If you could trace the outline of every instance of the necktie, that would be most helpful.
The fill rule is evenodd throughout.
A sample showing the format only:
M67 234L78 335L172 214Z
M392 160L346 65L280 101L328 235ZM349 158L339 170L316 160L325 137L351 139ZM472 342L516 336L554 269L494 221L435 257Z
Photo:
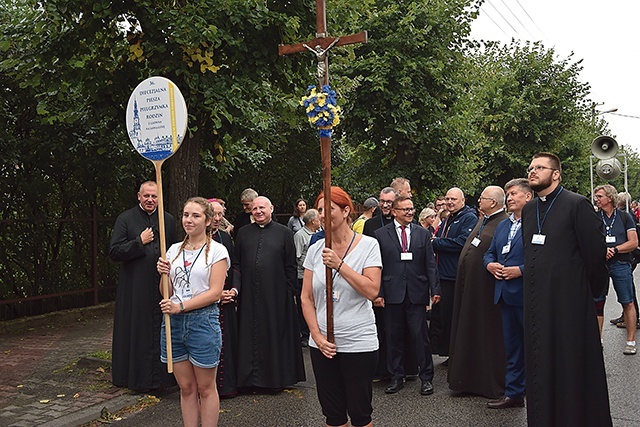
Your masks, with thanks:
M407 252L408 248L408 244L406 230L406 226L402 225L401 228L401 236L402 252Z

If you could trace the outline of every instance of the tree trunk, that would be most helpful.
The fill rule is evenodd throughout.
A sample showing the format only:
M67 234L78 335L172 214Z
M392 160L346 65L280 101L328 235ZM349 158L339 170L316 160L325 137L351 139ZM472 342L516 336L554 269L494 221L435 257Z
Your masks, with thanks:
M168 184L168 198L165 199L165 209L176 218L177 235L181 238L185 235L182 228L180 219L183 205L188 198L198 195L200 159L199 151L200 143L200 136L197 132L190 137L188 132L177 152L167 161L169 174Z

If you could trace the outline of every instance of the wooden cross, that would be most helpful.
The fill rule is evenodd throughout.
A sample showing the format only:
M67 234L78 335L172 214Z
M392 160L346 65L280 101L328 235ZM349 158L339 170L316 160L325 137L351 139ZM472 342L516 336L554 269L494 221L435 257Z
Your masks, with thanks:
M340 37L328 37L326 27L326 13L325 0L316 0L316 38L308 42L288 45L278 45L279 56L308 51L314 53L318 62L318 88L329 84L328 59L328 51L335 46L359 43L364 43L368 40L366 31L351 35ZM320 138L321 146L323 185L325 212L330 213L331 189L331 137L321 134ZM333 327L333 307L332 268L326 267L326 276L327 340L335 343ZM325 247L331 248L331 218L329 214L325 214L324 228L325 232Z

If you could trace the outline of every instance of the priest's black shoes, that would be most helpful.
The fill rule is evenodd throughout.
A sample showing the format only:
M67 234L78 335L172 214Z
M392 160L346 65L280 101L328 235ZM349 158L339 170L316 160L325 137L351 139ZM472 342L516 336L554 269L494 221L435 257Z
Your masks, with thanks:
M404 387L403 379L402 378L400 379L392 379L389 384L385 389L385 393L390 394L396 393Z
M433 394L434 390L432 383L429 381L422 381L420 392L421 395L429 395Z
M487 403L487 407L491 409L502 409L518 407L524 407L524 398L511 398L506 396L502 396L502 397L496 400L490 401Z

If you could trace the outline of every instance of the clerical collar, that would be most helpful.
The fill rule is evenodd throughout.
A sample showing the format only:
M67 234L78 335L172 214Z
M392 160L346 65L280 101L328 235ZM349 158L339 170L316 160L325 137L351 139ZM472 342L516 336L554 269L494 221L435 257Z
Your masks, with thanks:
M504 211L504 208L500 208L500 209L496 211L489 215L483 215L485 216L483 217L488 219L495 215L500 213Z
M139 207L143 210L142 211L146 213L150 216L154 214L157 210L157 207L151 212L146 211L143 207L141 203L139 203Z
M268 223L264 224L257 224L260 228L264 228L268 225L271 224L272 220L271 219Z
M551 201L552 200L555 198L560 191L562 187L561 185L558 185L552 192L545 196L538 196L539 200L543 202L547 202L547 200Z

